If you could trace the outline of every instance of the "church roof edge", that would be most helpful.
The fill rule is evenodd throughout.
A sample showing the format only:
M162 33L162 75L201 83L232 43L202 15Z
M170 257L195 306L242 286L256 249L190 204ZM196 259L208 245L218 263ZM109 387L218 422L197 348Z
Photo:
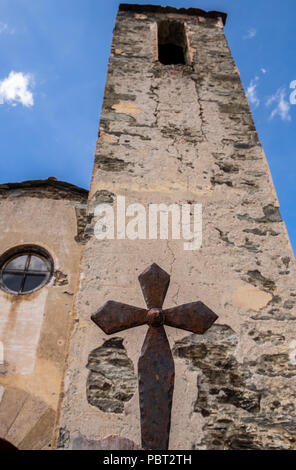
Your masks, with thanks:
M64 181L60 181L51 177L44 180L29 180L21 182L6 183L0 184L0 195L8 191L13 190L33 190L39 188L48 189L52 188L54 190L58 191L62 191L65 199L67 199L67 194L72 195L76 194L80 198L87 199L89 191L85 189ZM72 199L71 197L68 198Z

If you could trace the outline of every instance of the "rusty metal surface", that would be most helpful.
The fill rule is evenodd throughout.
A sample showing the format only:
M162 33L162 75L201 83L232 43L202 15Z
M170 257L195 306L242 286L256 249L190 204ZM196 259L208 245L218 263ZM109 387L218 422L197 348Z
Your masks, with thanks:
M152 449L157 450L168 449L171 417L171 411L174 383L174 362L167 337L164 329L161 325L160 327L149 327L141 352L138 364L141 423L142 447L145 449Z
M217 320L218 316L200 301L186 304L168 309L162 311L162 307L169 285L170 277L167 273L154 263L139 275L139 280L147 306L147 310L113 301L106 302L91 318L105 333L112 334L147 323L149 327L141 352L138 364L139 391L141 418L142 448L147 449L164 450L168 449L170 428L172 402L174 383L174 362L163 324L198 334L203 334Z
M139 308L118 302L112 301L107 301L98 311L91 316L92 321L98 326L107 334L112 334L134 327L142 325L146 323L147 311L144 309Z
M170 280L170 276L155 263L149 267L142 273L138 277L147 306L148 309L157 308L161 308L163 304L169 286Z
M196 334L203 334L211 327L213 323L217 320L218 316L212 311L202 302L193 302L190 303L164 310L163 312L165 320L164 321L166 325L177 328L185 330L190 331Z

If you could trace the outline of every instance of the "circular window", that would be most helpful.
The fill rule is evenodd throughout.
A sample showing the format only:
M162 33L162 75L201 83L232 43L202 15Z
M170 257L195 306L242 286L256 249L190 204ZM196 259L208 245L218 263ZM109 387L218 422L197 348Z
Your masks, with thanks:
M5 291L16 294L27 294L39 289L48 283L53 271L53 264L50 256L42 249L34 247L23 248L11 250L3 256L1 257L0 274L0 285Z

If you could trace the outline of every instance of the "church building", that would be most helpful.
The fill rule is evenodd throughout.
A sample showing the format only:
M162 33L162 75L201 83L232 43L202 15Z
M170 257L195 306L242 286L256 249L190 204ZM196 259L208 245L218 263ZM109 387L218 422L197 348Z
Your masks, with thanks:
M143 448L181 450L296 450L296 351L295 332L296 308L295 261L265 156L256 131L247 99L224 33L227 15L223 12L121 3L116 19L91 182L89 191L54 179L0 184L0 450L12 446L18 449L138 449ZM151 205L160 205L160 219L168 207L169 231L144 237L151 230L149 219L141 231L128 223L140 211L150 214ZM172 208L188 208L189 216L199 213L198 246L186 247L188 227L183 223L180 236L174 236ZM115 213L114 227L102 225L102 207Z

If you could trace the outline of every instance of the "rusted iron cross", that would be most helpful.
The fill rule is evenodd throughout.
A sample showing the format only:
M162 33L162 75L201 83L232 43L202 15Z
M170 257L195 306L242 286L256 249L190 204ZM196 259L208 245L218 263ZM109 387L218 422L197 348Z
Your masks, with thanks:
M168 309L162 310L163 303L170 283L170 276L156 264L152 264L138 277L147 306L148 310L113 301L108 301L90 318L108 335L148 323L149 328L145 338L138 364L139 395L140 401L142 448L147 449L168 450L171 416L171 412L174 383L174 362L169 344L163 325L174 327L200 334L205 333L217 319L217 315L213 312L200 301L186 304Z

